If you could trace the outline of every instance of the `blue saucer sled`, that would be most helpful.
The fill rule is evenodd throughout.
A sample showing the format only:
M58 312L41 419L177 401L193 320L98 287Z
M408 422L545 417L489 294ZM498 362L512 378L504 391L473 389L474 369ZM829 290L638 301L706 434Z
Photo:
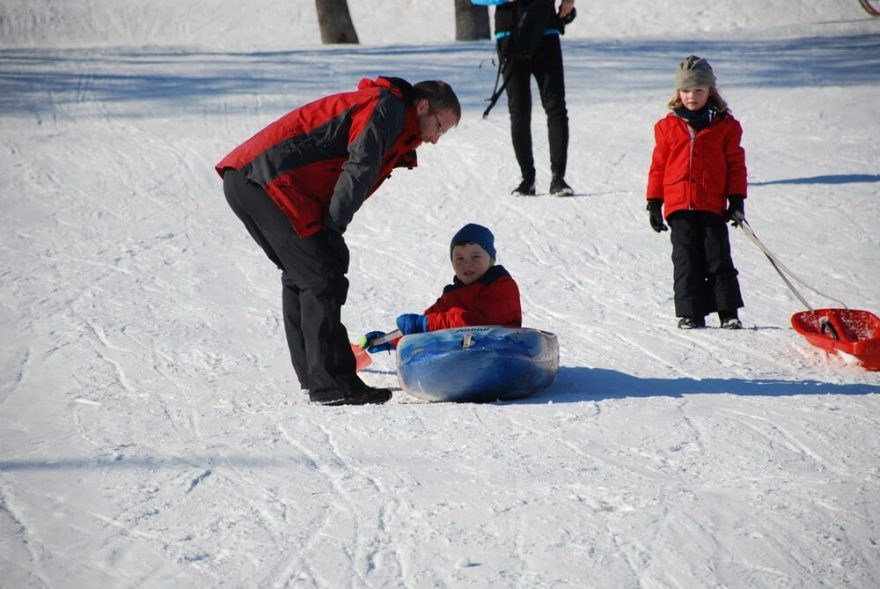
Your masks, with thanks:
M489 326L447 329L433 332L407 335L397 343L397 372L401 387L409 394L424 400L443 402L487 402L515 400L534 394L550 386L555 380L559 365L558 342L554 334L535 329L496 327Z

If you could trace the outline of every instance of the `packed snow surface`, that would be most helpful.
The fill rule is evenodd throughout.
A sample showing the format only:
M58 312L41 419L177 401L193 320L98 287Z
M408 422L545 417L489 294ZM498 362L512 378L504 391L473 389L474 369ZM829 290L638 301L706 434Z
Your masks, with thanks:
M580 15L563 39L571 134L568 180L577 196L550 198L546 126L537 98L533 116L539 197L514 199L508 192L518 181L504 99L485 121L480 116L495 78L492 42L454 42L452 2L349 0L361 46L321 46L313 2L5 0L0 12L0 587L648 587L879 587L880 574L880 373L863 371L851 358L826 355L791 330L789 318L803 307L740 229L730 235L746 303L743 330L677 330L673 309L669 239L650 230L643 199L655 121L665 114L677 62L694 52L713 63L722 93L743 125L749 175L748 220L761 241L805 282L851 307L880 313L880 25L851 0L634 1L579 2ZM499 258L520 284L526 325L557 333L561 350L559 379L545 392L518 403L426 404L398 389L393 355L377 355L363 379L396 390L385 406L325 408L309 405L290 368L280 315L280 277L225 203L213 163L261 127L308 100L354 87L360 79L383 74L451 82L465 109L460 126L421 151L418 169L398 172L362 207L346 235L352 253L351 288L343 317L353 341L367 330L392 328L397 314L422 311L451 279L447 240L465 222L484 223L495 232ZM815 307L842 306L803 289Z

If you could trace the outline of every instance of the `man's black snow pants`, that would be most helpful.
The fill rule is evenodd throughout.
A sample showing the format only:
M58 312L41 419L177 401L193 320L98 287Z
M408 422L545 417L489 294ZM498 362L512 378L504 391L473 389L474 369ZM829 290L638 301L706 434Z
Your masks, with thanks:
M732 260L727 226L720 215L704 211L678 211L669 216L667 221L671 229L672 255L674 274L674 302L677 317L694 316L703 317L712 312L735 311L743 306L736 270Z
M290 221L262 187L248 180L243 173L229 169L224 173L224 192L231 208L242 221L253 238L281 271L283 315L286 335L293 366L302 388L312 390L339 388L349 390L358 386L355 362L346 330L341 321L341 309L347 297L349 283L346 277L349 264L349 252L342 235L326 230L302 239L295 232Z

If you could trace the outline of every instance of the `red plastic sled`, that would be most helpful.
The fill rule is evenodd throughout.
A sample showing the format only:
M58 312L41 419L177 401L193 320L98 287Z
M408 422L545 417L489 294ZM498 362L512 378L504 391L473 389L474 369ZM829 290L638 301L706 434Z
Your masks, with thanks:
M356 360L356 370L359 371L363 370L372 364L372 360L368 352L360 347L359 344L351 343L351 348Z
M880 370L880 318L867 310L835 309L819 309L795 313L791 319L792 327L812 344L830 353L842 352L856 357L866 370Z

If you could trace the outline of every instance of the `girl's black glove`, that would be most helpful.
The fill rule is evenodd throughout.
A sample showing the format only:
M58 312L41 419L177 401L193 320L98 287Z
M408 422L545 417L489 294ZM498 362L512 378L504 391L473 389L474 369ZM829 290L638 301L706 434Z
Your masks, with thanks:
M738 227L745 218L744 213L744 203L745 197L742 195L730 195L728 198L728 207L724 215L725 222L732 222L733 227Z
M662 199L649 199L646 207L649 212L649 221L652 228L655 232L667 231L668 228L664 221L662 213L662 206L663 202Z

